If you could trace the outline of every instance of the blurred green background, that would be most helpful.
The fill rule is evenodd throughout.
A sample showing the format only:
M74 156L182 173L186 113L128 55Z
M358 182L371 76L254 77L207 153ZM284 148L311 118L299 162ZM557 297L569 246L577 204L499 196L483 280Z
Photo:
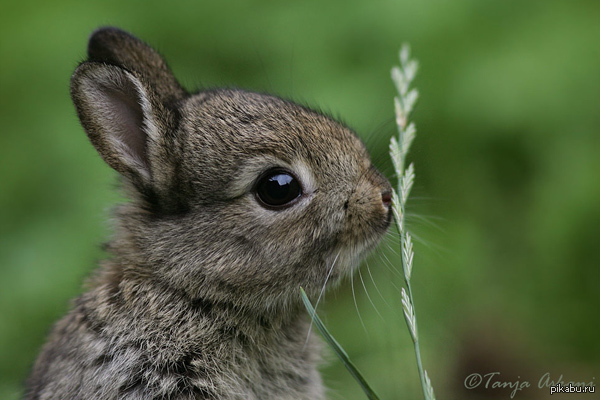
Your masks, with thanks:
M413 280L423 356L439 399L508 399L512 389L464 388L467 375L499 372L499 382L529 381L532 387L515 393L515 399L549 399L549 389L538 389L539 380L548 372L551 379L600 383L600 1L433 0L411 1L262 1L43 1L3 2L0 18L0 399L15 399L51 324L68 309L68 300L80 292L82 282L103 255L99 246L109 231L108 211L119 198L115 190L116 174L100 160L79 125L68 94L69 76L85 55L87 36L100 25L115 25L131 31L161 50L182 83L189 89L226 85L271 92L312 105L341 118L362 135L381 169L393 178L386 145L395 132L392 101L394 90L389 73L402 42L409 42L421 66L416 83L421 96L414 115L418 130L410 158L416 164L417 180L410 205L410 227L418 238ZM402 317L398 289L402 282L381 260L399 261L388 247L396 244L391 236L354 279L355 303L350 282L328 295L318 312L383 399L419 399L420 389L411 342ZM332 399L365 399L344 368L334 357L322 371Z

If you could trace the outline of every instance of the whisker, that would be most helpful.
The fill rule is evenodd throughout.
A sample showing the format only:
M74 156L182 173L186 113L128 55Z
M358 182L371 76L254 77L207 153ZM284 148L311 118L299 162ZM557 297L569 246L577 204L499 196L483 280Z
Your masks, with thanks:
M435 228L440 231L440 232L445 233L445 229L435 222L433 220L437 219L439 221L445 221L445 219L443 218L437 218L433 216L426 216L421 214L411 213L406 213L406 220L408 221L410 220L419 222Z
M382 254L382 256L384 260L384 264L389 271L398 278L400 279L404 279L404 276L396 266L396 264L392 263L387 256L388 255ZM393 283L393 279L391 282Z
M336 264L338 259L341 252L341 248L336 255L329 270L324 283L321 290L318 298L315 305L315 312L325 291L327 283Z
M364 136L363 134L363 140L366 146L370 148L376 147L381 144L384 140L389 140L394 131L392 127L395 125L395 117L387 117L376 125L373 129L369 130Z
M375 305L370 296L367 289L363 279L360 269L358 271L360 280L365 291L366 296L376 312L383 321L385 321L385 320Z
M328 271L326 278L323 284L319 295L314 307L315 312L311 317L311 323L309 327L304 347L305 348L308 343L312 330L312 328L316 314L317 308L324 293L326 288L327 283L329 279L341 252L341 248L336 255L333 261L331 266Z
M365 332L367 334L367 330L359 310L358 307L355 291L353 282L354 280L353 271L351 268L351 287L353 298L354 303L356 311L362 326Z
M376 290L383 301L386 305L387 306L391 308L391 307L379 289L371 272L371 270L368 263L366 263L366 268L373 284Z
M395 304L401 305L401 290L399 286L395 282L398 280L394 279L389 279L388 281L391 286L395 292L399 296L395 298L397 301L393 303ZM387 269L393 272L397 272L390 260L389 260L385 254L382 254L382 260ZM391 306L386 302L389 306L396 318L402 318L403 316L400 310L402 309L401 306L395 307ZM399 272L394 275L398 275L399 278L400 276ZM403 275L400 279L404 279Z
M399 257L401 256L391 244L386 242L386 243L388 250L396 256ZM396 244L398 243L394 243L394 246L398 245ZM396 239L398 238L393 238Z
M400 235L397 231L393 230L395 231L389 230L386 236L394 237L392 238L396 240L401 237L400 236Z

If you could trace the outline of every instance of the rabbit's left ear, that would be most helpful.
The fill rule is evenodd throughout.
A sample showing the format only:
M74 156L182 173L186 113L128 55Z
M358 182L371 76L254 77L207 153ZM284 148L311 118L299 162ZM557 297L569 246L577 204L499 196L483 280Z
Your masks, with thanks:
M118 28L100 28L91 35L88 45L88 60L78 67L71 78L71 95L81 122L90 140L106 163L128 179L143 193L153 197L169 190L174 171L172 132L176 132L175 117L179 101L189 95L179 84L161 56L148 45L130 34Z
M154 90L143 83L141 79L132 73L116 66L93 62L85 62L77 68L71 80L71 95L81 122L90 140L106 163L130 180L140 188L148 188L152 182L153 170L152 153L163 145L163 122L167 112L158 100Z

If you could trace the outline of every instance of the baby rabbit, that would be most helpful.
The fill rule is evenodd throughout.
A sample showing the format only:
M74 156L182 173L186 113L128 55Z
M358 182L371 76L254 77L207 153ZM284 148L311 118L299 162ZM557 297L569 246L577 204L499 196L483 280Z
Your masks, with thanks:
M391 185L372 165L363 143L350 129L319 113L277 97L233 89L215 89L191 94L181 87L159 54L142 41L117 28L100 28L89 38L88 59L76 68L71 80L71 95L84 130L104 161L122 176L122 186L131 201L116 207L113 236L107 245L109 257L90 280L87 292L74 300L71 311L55 325L28 379L25 399L239 399L250 400L287 399L324 399L324 390L317 368L321 346L317 337L309 334L310 319L302 305L299 286L315 300L324 286L336 283L358 265L360 257L376 245L390 223Z

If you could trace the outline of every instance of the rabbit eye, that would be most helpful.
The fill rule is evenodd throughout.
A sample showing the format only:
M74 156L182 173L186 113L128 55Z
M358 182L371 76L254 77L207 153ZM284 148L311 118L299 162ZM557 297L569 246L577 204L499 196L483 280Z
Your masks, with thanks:
M267 208L283 208L288 206L303 193L299 182L293 175L288 172L281 170L271 170L261 176L255 187L255 194L260 203Z

